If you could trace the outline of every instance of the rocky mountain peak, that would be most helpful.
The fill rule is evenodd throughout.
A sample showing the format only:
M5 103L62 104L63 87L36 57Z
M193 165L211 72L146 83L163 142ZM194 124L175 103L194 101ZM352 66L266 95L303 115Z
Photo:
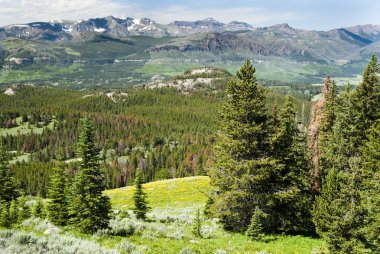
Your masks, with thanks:
M273 28L288 30L292 30L295 28L291 27L288 23L281 23L283 24L278 24L273 26Z
M230 31L243 31L248 30L246 31L253 30L254 30L254 27L252 25L242 22L236 21L232 21L226 25L227 30Z
M205 22L217 24L222 24L222 23L210 17L202 20L200 21Z

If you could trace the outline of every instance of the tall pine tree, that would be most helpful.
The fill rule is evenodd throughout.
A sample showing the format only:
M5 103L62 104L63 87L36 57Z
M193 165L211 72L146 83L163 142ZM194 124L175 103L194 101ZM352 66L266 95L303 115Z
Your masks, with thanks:
M273 175L278 171L276 163L269 156L269 136L268 129L269 117L266 107L266 91L258 84L254 75L255 70L248 59L237 74L237 80L231 80L227 85L227 99L222 108L221 115L221 133L215 151L216 161L214 166L210 171L211 182L216 188L212 210L220 217L221 221L226 229L237 231L246 230L249 224L253 213L256 206L265 212L262 208L267 206L270 201L269 198L273 189L270 183Z
M275 225L274 230L284 232L304 232L313 230L310 211L312 203L310 188L310 167L307 156L306 147L306 139L305 134L300 131L297 126L294 99L288 95L279 115L279 126L271 139L272 155L273 159L275 159L279 169L275 178L267 183L275 186L275 190L273 194L274 199L270 206L269 205L273 225Z
M14 199L17 197L17 190L16 188L17 186L13 176L12 175L9 170L7 157L3 145L1 137L0 140L0 203L8 203L8 204Z
M363 73L363 79L355 91L353 95L353 103L357 119L356 124L356 130L357 134L356 141L356 146L359 147L362 143L363 139L361 138L364 133L365 135L372 125L373 122L380 118L380 114L379 110L380 106L380 76L379 78L380 70L376 55L372 55L370 60Z
M58 151L57 157L58 165L55 169L54 174L51 179L49 191L49 196L50 200L47 207L48 211L48 216L51 222L53 222L55 225L62 226L66 225L68 218L68 191L67 176L65 170L63 166L63 152L60 148Z
M336 110L336 118L326 148L324 158L330 167L327 177L323 182L321 196L317 197L314 209L314 219L318 232L325 237L331 253L379 253L379 238L375 235L379 230L378 219L380 215L378 208L378 198L379 188L377 179L379 170L379 166L377 158L377 148L379 142L378 131L379 126L375 122L379 120L378 108L380 104L379 89L379 70L376 57L373 55L363 74L363 80L354 92L350 93L348 87L338 99ZM333 172L338 178L332 177Z
M90 233L96 232L99 229L105 228L108 226L109 218L109 213L111 208L109 198L103 195L104 185L103 176L98 164L98 154L95 147L95 131L89 119L85 118L82 123L79 139L79 147L78 154L80 158L80 167L79 171L75 177L70 194L69 221L74 227L78 228L81 232Z
M380 120L377 120L372 126L369 131L369 137L363 148L363 168L362 172L363 182L363 186L361 192L361 198L364 206L368 214L365 219L365 225L364 227L365 237L370 248L376 253L380 253Z
M332 81L327 91L324 91L324 96L325 102L322 111L322 118L319 126L318 127L319 134L318 143L318 158L317 165L319 173L319 177L322 177L327 174L328 171L331 166L326 159L329 155L328 149L330 140L332 138L334 125L337 117L337 113L339 104L338 92L338 88L335 82L336 81ZM349 85L346 89L346 98L343 98L343 100L347 98L349 100L348 96L350 92L349 89L350 89ZM320 179L319 185L321 185L321 179ZM347 103L346 101L342 103Z
M133 196L135 206L134 211L138 219L142 219L145 220L146 218L146 214L149 209L146 194L143 190L143 180L141 174L141 170L137 170L137 172L135 178L135 192Z

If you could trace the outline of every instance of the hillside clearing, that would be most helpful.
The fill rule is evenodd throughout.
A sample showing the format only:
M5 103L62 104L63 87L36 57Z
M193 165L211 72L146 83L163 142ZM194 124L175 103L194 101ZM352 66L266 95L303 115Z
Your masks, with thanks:
M143 185L144 189L147 193L150 206L154 208L163 208L167 207L174 208L182 208L193 205L204 205L207 199L206 195L211 189L209 176L197 176L195 177L189 177L165 180L147 183ZM128 187L105 191L105 194L110 197L113 208L125 210L133 208L133 201L132 196L136 187L130 186Z
M126 238L114 237L103 237L97 241L110 248L118 248L123 242L136 251L143 253L268 253L294 254L317 253L325 249L325 244L322 240L300 236L275 236L268 238L268 242L252 242L244 234L225 231L216 219L203 219L202 230L205 238L197 238L192 233L192 225L197 209L202 209L207 201L207 195L212 189L209 176L197 176L157 181L144 184L144 189L148 196L149 205L153 209L147 214L150 222L136 221L130 210L128 212L132 218L117 220L117 226L124 223L134 225L137 231L132 235ZM128 186L128 187L104 191L110 198L114 209L126 211L134 208L132 196L136 187Z

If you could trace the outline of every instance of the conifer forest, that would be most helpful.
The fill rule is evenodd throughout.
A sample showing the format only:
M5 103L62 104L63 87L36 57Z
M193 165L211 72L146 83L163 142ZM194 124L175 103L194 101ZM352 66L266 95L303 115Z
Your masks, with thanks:
M0 246L4 253L80 253L148 253L167 252L200 253L254 253L269 248L268 253L277 253L281 241L289 245L305 245L304 249L295 247L288 253L380 253L380 187L379 183L380 147L380 83L378 58L374 54L363 72L363 80L356 88L349 84L339 87L331 76L326 78L320 99L313 102L297 91L288 92L271 88L257 80L254 65L247 59L235 76L224 72L218 74L218 86L213 91L198 89L188 93L175 88L132 88L126 91L127 97L117 90L111 98L101 91L77 91L48 87L17 87L15 96L0 94L1 124L2 128L0 166ZM184 188L172 196L164 192L165 188ZM230 246L222 244L229 235L237 243ZM171 186L167 179L174 181L189 179ZM161 204L152 195L164 200ZM187 193L187 187L197 194ZM162 243L149 245L145 241Z
M380 70L379 57L380 25L365 25L323 31L296 29L287 24L259 27L236 21L222 23L210 18L197 21L175 21L166 25L147 19L107 17L79 21L59 20L0 26L0 254L155 254L159 253L180 254L361 254L380 254ZM120 8L125 1L103 0L59 1L48 14L63 6L76 2L75 10L91 2L91 7ZM11 14L13 1L0 1ZM0 9L0 25L4 19L5 11ZM29 6L27 1L15 1L21 6Z

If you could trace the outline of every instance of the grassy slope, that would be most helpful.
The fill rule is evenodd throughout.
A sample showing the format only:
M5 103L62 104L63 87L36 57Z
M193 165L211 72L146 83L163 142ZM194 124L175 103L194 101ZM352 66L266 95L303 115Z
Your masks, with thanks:
M196 177L190 177L158 181L145 184L144 187L148 197L149 204L154 208L162 208L166 207L177 208L182 208L193 205L201 205L205 204L207 197L204 193L211 191L210 181L209 177L203 176L198 176ZM113 208L125 210L133 208L133 201L132 196L136 187L133 186L123 188L105 191L105 194L111 198Z
M245 235L237 233L231 233L223 230L219 224L215 224L215 220L204 220L204 226L213 228L212 234L206 239L199 239L192 237L191 230L191 225L196 209L203 207L207 199L205 194L211 190L210 179L205 176L199 176L159 181L148 183L144 185L145 190L148 196L149 204L153 209L148 216L156 222L149 222L150 226L155 225L155 227L169 227L173 226L179 231L184 233L183 239L176 239L172 237L156 237L149 240L145 234L140 235L136 234L128 238L129 241L140 246L145 245L150 251L147 253L176 253L185 248L189 248L196 253L214 253L218 250L224 250L228 253L258 253L261 251L267 251L261 253L303 253L315 253L319 250L325 248L325 243L321 240L300 236L277 236L267 243L250 241ZM124 210L133 208L133 200L132 198L134 187L128 187L117 189L104 191L111 198L111 202L114 208ZM103 238L100 242L106 246L113 247L118 243L118 239ZM158 219L169 217L174 218L174 222L159 223Z
M41 125L41 127L36 127L36 125L32 125L28 126L28 123L21 123L21 117L20 117L16 119L18 125L17 127L9 128L0 128L0 136L5 136L9 135L14 136L27 134L31 133L40 134L42 133L44 129L53 129L54 123L54 121L53 121L46 126L42 126L42 122Z

